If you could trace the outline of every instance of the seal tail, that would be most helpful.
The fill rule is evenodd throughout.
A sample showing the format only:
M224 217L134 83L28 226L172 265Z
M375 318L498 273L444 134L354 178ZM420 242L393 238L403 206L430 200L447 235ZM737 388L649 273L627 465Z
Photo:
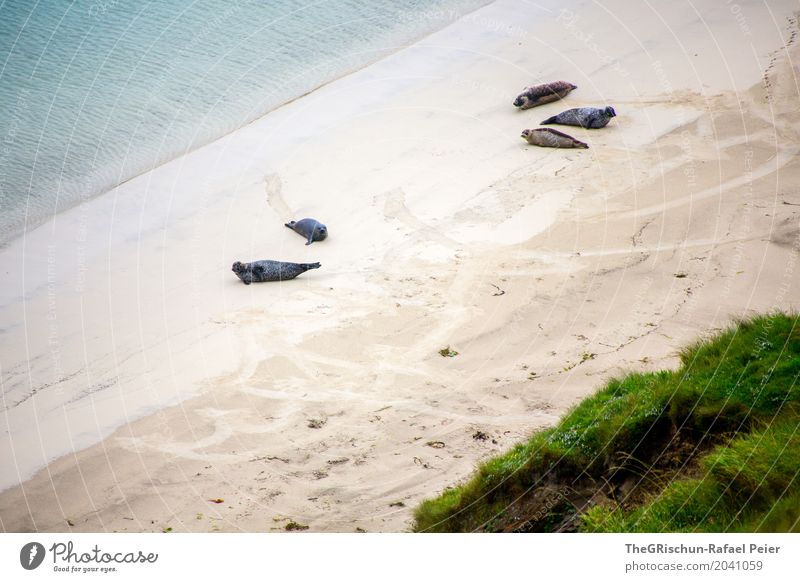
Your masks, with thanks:
M306 269L307 270L313 269L317 269L321 267L321 263L319 262L315 262L317 263L313 263L303 264L303 265Z
M544 125L555 124L558 122L558 116L553 116L541 122L540 125Z

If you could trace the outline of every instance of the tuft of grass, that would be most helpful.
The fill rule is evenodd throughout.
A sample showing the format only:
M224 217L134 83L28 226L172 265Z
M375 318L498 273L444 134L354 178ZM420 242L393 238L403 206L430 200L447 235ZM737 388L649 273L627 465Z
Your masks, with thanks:
M675 480L641 506L629 511L618 508L592 508L584 518L585 530L595 532L650 532L673 531L686 532L773 531L790 531L799 529L800 509L778 512L777 508L800 495L800 439L800 426L797 415L794 411L762 429L738 436L725 446L718 447L699 461L701 477Z
M567 413L555 427L537 433L508 452L481 464L471 479L416 507L414 531L725 531L797 531L799 510L789 511L800 496L800 427L800 332L798 315L778 313L741 321L714 337L693 343L682 351L679 370L632 374L613 380Z

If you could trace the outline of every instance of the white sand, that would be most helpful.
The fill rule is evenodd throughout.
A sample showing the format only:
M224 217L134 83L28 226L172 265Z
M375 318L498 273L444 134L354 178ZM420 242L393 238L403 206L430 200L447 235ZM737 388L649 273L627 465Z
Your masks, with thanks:
M128 182L112 192L63 214L0 252L0 266L7 282L0 290L3 413L0 417L0 527L7 531L142 531L281 530L290 518L317 531L406 530L414 504L469 475L477 462L553 422L570 406L622 371L673 366L677 349L689 341L754 312L798 307L799 126L794 2L694 2L652 7L637 3L548 2L536 5L500 0L385 60L328 85L197 151ZM605 130L562 129L591 145L590 150L551 150L527 146L519 132L568 107L613 104L619 115ZM230 271L232 261L264 258L322 262L322 268L285 283L243 286ZM510 104L524 85L560 78L579 85L566 101L519 113ZM330 226L330 240L307 247L282 222L313 215ZM446 345L460 353L452 359L437 354Z

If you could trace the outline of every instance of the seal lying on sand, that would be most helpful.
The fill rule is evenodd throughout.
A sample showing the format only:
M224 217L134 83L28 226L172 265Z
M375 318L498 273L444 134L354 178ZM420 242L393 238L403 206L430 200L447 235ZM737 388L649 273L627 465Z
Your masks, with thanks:
M235 262L232 266L232 271L247 285L253 282L261 282L290 280L311 269L320 268L321 264L319 263L302 264L269 260L262 260L249 263Z
M312 218L305 218L299 221L292 221L284 225L293 230L302 236L307 239L306 245L310 245L312 242L325 240L328 235L327 227L323 224Z
M603 109L590 107L578 108L570 109L547 119L541 122L541 125L558 124L576 126L587 128L601 128L605 126L609 123L610 119L616 116L615 110L610 106Z
M529 144L546 147L563 148L588 148L587 144L559 131L549 128L541 128L537 129L529 129L523 130L521 137L525 139Z
M561 81L554 82L525 88L521 94L515 100L513 105L523 110L562 99L571 91L578 87L573 84Z

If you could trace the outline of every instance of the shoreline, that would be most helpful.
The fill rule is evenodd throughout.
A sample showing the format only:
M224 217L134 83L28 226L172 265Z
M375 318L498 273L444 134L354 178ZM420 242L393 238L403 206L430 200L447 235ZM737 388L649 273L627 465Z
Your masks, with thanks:
M19 232L12 233L6 240L0 240L0 252L15 241L44 226L58 215L62 214L102 196L108 195L133 180L156 170L160 167L178 160L227 137L258 121L264 117L337 81L371 66L378 62L417 43L442 29L433 29L414 36L404 45L395 46L378 51L381 55L362 64L345 69L326 81L293 97L291 97L260 113L242 125L212 138L208 138L197 145L193 143L191 148L183 150L162 160L157 166L144 169L136 173L112 186L76 200L73 204L60 209L54 215L42 217L40 221L30 224L24 224ZM467 11L458 18L455 10L439 11L448 13L445 28L460 18L465 18L496 0L481 0L485 4Z
M69 518L74 531L180 528L190 531L281 530L284 516L320 531L395 531L407 525L412 504L471 472L476 462L555 422L564 411L620 370L672 366L675 346L742 313L789 305L797 277L774 268L794 252L773 235L792 236L791 207L774 207L776 224L751 209L770 197L769 178L777 173L788 183L797 172L791 140L770 141L769 110L794 132L779 82L772 103L759 94L760 67L742 65L733 77L711 72L708 89L669 66L669 43L647 55L672 75L670 93L662 94L657 70L638 61L599 13L593 13L600 40L622 55L623 78L592 72L607 65L601 53L581 54L583 69L568 54L576 49L543 15L548 6L521 8L499 0L406 48L267 114L232 134L120 186L107 199L68 211L30 240L0 250L0 264L23 283L0 292L3 321L12 322L3 341L6 427L25 443L4 443L3 467L18 457L49 462L33 478L0 493L4 530L59 530ZM616 105L619 115L606 129L569 131L593 146L583 152L530 149L518 137L520 129L569 106L589 105L601 100ZM322 262L323 268L283 285L243 287L227 270L232 261L260 258ZM524 82L523 67L535 78L570 77L581 87L567 100L520 114L509 104ZM279 222L299 214L316 216L332 229L329 240L306 247ZM716 23L716 36L705 40L688 26L683 42L734 42L737 22ZM530 29L522 39L485 26L490 20ZM779 41L756 36L765 62ZM73 441L55 460L46 452L66 436ZM548 42L557 61L527 53ZM666 32L653 25L639 34L663 42ZM443 359L437 351L450 344L460 355ZM231 503L209 508L207 499L220 497ZM751 117L736 120L744 99ZM33 380L34 397L24 392L26 377ZM715 189L731 195L691 197ZM36 513L22 509L35 497ZM779 53L773 67L787 67Z

